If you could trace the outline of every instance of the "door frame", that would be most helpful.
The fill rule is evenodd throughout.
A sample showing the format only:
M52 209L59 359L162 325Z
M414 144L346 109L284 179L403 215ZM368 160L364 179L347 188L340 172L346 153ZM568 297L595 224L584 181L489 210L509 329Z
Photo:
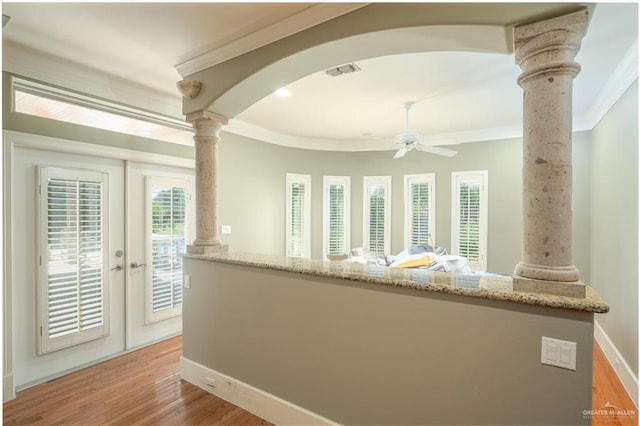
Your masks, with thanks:
M190 169L195 169L195 160L160 154L113 147L28 133L7 130L3 130L3 148L0 154L3 168L3 172L1 177L3 196L2 206L2 231L3 237L2 254L3 306L3 399L7 401L15 398L15 391L13 362L14 356L13 331L13 260L12 255L14 244L12 209L13 203L12 189L13 185L12 178L14 167L14 150L19 147L64 153L121 160L125 162L125 236L128 229L129 218L127 202L128 172L129 162L133 161L150 164L179 167ZM125 273L125 314L129 305L130 281ZM130 349L128 332L125 326L125 352Z

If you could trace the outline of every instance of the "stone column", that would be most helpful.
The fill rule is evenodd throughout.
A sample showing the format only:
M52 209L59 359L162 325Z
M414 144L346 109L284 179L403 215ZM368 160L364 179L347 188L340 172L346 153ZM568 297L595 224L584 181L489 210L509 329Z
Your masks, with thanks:
M223 246L218 239L217 194L217 179L219 131L228 121L226 117L207 111L199 111L186 116L187 121L193 125L195 132L194 139L195 143L196 179L196 238L192 245L187 246L187 252L191 254L206 254L227 251L228 246Z
M575 297L585 297L585 286L580 280L580 273L573 264L572 253L572 90L573 80L580 70L580 66L574 60L588 25L589 18L587 9L536 23L516 27L514 32L515 54L517 63L523 70L517 81L524 91L523 168L523 203L522 260L514 270L514 291L529 291Z

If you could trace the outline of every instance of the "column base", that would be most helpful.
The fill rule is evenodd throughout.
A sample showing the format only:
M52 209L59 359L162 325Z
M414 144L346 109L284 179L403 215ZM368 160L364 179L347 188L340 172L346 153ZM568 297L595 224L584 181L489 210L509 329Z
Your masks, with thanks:
M219 244L217 245L187 245L187 254L204 255L220 253L228 253L228 245L223 245Z
M536 293L577 298L586 298L586 285L581 281L566 282L556 281L551 281L527 278L515 275L512 277L513 281L513 290L520 292Z

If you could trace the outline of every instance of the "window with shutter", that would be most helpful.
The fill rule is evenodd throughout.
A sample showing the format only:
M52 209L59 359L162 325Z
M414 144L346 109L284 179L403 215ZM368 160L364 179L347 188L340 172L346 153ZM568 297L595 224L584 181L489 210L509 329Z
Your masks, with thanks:
M108 176L100 172L85 171L47 167L38 167L38 194L38 285L37 300L38 310L38 353L43 354L105 336L109 333L108 282L105 259L108 248L108 225L107 212Z
M487 198L488 178L488 171L476 171L474 172L453 172L452 177L452 253L467 258L472 269L485 271L487 263L487 214L488 202Z
M404 186L405 194L404 198L405 220L405 248L429 245L435 240L435 174L421 174L417 175L404 175Z
M147 271L146 313L145 318L147 323L158 321L182 314L182 287L183 283L182 262L180 254L186 252L187 238L187 222L189 201L188 182L184 180L162 177L146 177L146 183L148 224L147 229Z
M350 249L350 176L324 176L323 183L323 251L324 255L338 255L347 254Z
M363 234L363 244L370 252L380 254L386 254L390 253L390 226L391 214L390 210L391 192L391 176L364 176L364 214L363 221L364 225Z
M310 197L310 186L311 178L309 175L287 174L286 177L286 255L290 257L310 257L310 240L311 236L310 219L310 210L311 206Z

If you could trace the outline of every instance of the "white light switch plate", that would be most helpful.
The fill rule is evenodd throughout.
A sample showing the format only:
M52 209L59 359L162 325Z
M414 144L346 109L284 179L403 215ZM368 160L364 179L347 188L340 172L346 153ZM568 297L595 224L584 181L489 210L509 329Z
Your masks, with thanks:
M542 336L541 363L571 370L576 370L576 343Z
M183 279L183 284L184 288L191 288L190 274L184 274Z
M231 225L222 225L221 228L221 235L230 235L231 233L232 228Z

